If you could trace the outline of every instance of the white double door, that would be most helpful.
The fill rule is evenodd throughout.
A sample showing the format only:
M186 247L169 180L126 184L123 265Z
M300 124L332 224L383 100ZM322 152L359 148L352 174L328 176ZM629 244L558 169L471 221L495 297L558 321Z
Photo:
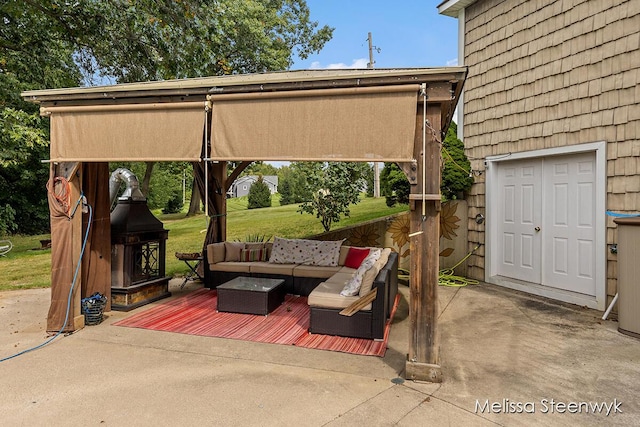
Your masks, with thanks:
M497 222L497 275L542 285L564 291L592 296L596 296L596 228L595 224L596 194L596 153L577 154L513 161L500 162L498 169L499 208L497 213L500 217Z

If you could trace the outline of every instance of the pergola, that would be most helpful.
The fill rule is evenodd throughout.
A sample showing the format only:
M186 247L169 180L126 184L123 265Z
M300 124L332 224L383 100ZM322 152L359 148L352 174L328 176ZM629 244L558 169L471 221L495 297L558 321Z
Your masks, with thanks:
M22 94L24 99L41 104L41 114L50 117L51 131L49 195L52 231L52 297L47 330L58 330L63 324L68 297L72 293L72 315L65 329L71 331L84 327L79 300L96 292L110 296L111 258L108 185L108 161L190 161L210 219L208 232L203 245L226 239L226 191L242 170L253 161L332 161L395 162L403 169L410 183L410 248L413 261L410 268L410 333L406 369L407 378L438 382L442 380L437 323L441 142L449 125L466 76L466 67L435 68L297 71L213 77L80 88L27 91ZM72 288L75 267L80 259L89 220L91 221L76 285ZM83 195L93 215L75 208ZM241 162L227 177L227 161Z

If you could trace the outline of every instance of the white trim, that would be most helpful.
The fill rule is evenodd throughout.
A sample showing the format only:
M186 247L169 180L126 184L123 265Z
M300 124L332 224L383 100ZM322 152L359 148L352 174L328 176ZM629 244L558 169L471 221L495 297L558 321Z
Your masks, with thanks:
M458 14L458 65L464 65L465 59L465 45L466 39L465 35L466 27L465 10L463 7ZM456 111L457 137L463 141L464 139L464 86L463 89L460 93Z
M458 15L459 11L475 3L478 0L445 0L437 6L439 14L455 17Z
M603 311L606 306L606 266L607 262L606 247L606 151L607 143L603 141L524 152L512 153L487 157L485 162L486 186L485 204L486 208L486 219L485 245L486 252L485 267L485 281L497 285L584 306ZM499 194L494 194L493 183L498 182L497 167L491 167L499 162L579 153L595 152L596 159L595 234L597 263L595 267L596 287L596 293L594 297L503 277L496 274L497 270L497 257L492 256L493 249L497 243L498 215L493 214L499 207Z

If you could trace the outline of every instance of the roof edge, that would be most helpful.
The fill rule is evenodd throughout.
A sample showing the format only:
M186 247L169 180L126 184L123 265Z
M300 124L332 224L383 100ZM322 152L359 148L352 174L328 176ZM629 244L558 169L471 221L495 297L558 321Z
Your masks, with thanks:
M445 0L437 6L439 14L440 14L456 18L459 16L459 12L469 6L475 3L478 0Z
M243 88L276 85L294 84L301 88L308 84L309 88L325 81L330 87L334 82L351 80L357 82L361 79L396 81L400 83L403 78L419 79L423 77L432 80L441 76L449 78L460 75L464 80L467 71L466 67L436 67L432 68L401 68L379 69L303 70L205 77L173 80L118 84L107 86L100 86L23 91L21 95L25 100L37 103L51 101L77 99L110 99L146 96L157 96L161 94L184 95L207 94L225 87L225 91L235 87L242 91Z

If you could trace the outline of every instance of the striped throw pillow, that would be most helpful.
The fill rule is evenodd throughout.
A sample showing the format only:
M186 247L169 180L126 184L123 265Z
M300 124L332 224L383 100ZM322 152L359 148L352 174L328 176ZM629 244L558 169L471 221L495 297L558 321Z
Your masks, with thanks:
M261 249L242 249L240 256L240 261L244 262L261 261L268 261L267 250L263 248Z

